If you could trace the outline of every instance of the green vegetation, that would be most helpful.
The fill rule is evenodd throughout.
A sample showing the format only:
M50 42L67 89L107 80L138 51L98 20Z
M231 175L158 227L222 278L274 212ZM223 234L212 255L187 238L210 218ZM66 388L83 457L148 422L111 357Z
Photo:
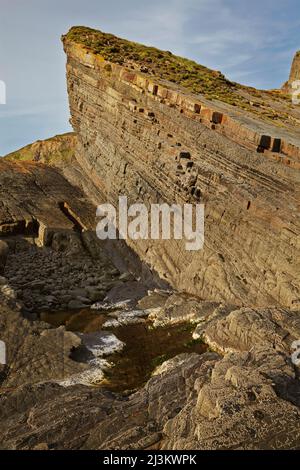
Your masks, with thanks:
M151 368L154 369L164 363L164 362L172 357L170 353L170 355L166 354L165 354L158 356L152 359L151 364Z
M71 160L73 156L76 142L76 138L74 133L67 133L62 135L58 135L48 139L35 142L5 156L4 158L9 161L37 161L48 164L57 164L61 162L65 163Z
M200 345L204 345L205 343L204 341L201 337L197 339L192 339L185 344L186 347L191 348L199 344Z
M196 324L192 322L187 322L189 323L185 323L183 326L179 327L179 331L182 332L193 332L195 329Z
M201 94L210 100L215 99L248 111L270 121L280 123L289 121L289 115L285 113L278 114L273 110L272 101L281 101L285 106L289 105L286 96L281 97L281 92L271 91L261 91L251 87L247 87L230 81L219 71L212 70L191 60L174 55L170 52L161 50L119 38L113 35L82 26L71 27L67 35L63 36L63 40L77 43L82 45L90 52L101 55L105 60L129 67L137 68L148 74L177 84L196 94ZM261 102L266 100L267 104Z
M100 55L106 60L123 65L128 65L133 64L140 66L142 71L163 79L179 84L194 93L200 93L211 99L218 99L236 104L241 101L241 97L233 95L233 91L237 85L227 80L221 72L209 69L191 60L174 55L168 51L162 51L155 48L143 45L118 38L114 35L105 33L85 27L73 27L65 37L68 40L78 43L83 44L87 50Z

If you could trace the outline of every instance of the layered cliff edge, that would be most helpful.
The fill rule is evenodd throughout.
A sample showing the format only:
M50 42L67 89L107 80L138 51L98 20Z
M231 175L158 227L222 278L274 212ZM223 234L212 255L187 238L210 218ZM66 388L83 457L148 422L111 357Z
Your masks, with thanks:
M146 264L174 287L197 295L204 299L232 302L236 304L258 306L282 305L294 309L299 307L299 212L300 112L285 96L275 92L259 91L228 82L223 75L171 54L136 44L87 28L75 27L62 39L67 57L67 76L72 124L78 139L76 157L86 190L97 203L104 201L117 205L119 195L128 195L129 202L168 203L201 202L205 203L205 249L197 252L186 252L183 241L174 240L162 241L141 240L128 243Z

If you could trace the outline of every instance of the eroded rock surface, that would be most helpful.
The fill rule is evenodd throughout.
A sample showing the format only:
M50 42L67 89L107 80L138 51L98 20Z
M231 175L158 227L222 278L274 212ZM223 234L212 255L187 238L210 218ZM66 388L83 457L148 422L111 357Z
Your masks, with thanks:
M85 365L74 362L69 357L71 350L75 347L79 346L80 342L79 338L73 333L65 331L64 327L53 329L48 324L40 322L32 322L23 317L19 309L15 306L5 304L2 299L0 306L0 339L5 342L7 354L6 363L1 374L0 386L1 394L5 389L12 390L29 383L29 384L62 379L66 376L87 369Z
M9 347L8 365L1 368L0 400L1 430L1 447L7 449L34 449L43 446L49 449L144 449L152 448L171 449L279 449L298 448L300 440L300 392L299 369L291 360L292 343L300 337L300 313L281 308L255 309L226 306L213 302L202 302L188 296L162 291L153 291L139 301L139 305L147 308L160 318L162 310L166 311L165 324L188 320L195 324L194 338L201 338L215 351L201 354L182 354L165 362L154 371L153 376L142 388L129 396L106 391L105 388L92 388L78 384L78 376L83 380L90 373L88 365L72 359L71 351L86 344L90 350L100 347L96 334L79 335L66 331L63 327L51 328L47 323L24 319L14 300L4 295L1 302L0 335ZM186 309L187 303L192 311Z

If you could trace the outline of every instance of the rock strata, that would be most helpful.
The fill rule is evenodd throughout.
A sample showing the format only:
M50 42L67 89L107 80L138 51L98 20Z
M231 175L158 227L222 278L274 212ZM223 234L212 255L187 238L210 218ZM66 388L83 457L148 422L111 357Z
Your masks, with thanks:
M204 299L247 306L283 305L295 309L299 302L299 220L296 216L299 198L299 109L279 96L266 92L265 99L282 117L286 113L291 118L286 121L266 120L262 111L256 114L223 101L211 100L200 94L195 94L178 84L141 70L139 61L123 60L121 65L114 60L113 53L108 56L101 49L107 38L99 33L98 49L85 43L97 33L85 31L81 38L81 31L72 31L63 38L67 59L67 77L72 123L78 137L77 161L84 179L90 179L84 189L92 198L118 205L119 194L127 195L129 203L205 203L205 242L203 251L187 252L183 240L128 240L128 244L150 268L175 288L197 295ZM113 38L121 49L123 40Z
M293 83L300 80L300 51L297 51L294 57L291 68L289 79L283 86L283 90L288 92L292 92L295 88L293 88Z

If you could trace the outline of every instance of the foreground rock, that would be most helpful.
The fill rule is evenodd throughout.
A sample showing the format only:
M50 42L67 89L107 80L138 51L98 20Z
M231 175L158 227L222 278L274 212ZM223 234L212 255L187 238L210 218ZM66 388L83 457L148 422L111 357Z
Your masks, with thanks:
M27 362L31 372L24 369L16 376L15 366L2 381L0 400L1 432L2 438L1 447L7 449L32 449L43 445L50 449L145 449L149 448L178 449L278 449L298 448L300 436L300 382L298 378L298 369L291 361L291 343L300 337L299 312L293 312L283 309L246 309L242 308L216 316L212 311L198 326L204 339L219 353L185 354L163 363L144 387L128 397L97 389L68 383L63 387L52 382L59 374L55 367L55 361L51 354L58 334L67 335L65 353L74 344L74 335L59 329L49 330L42 324L31 324L16 317L14 334L16 346L24 356L25 346L33 351L32 361L43 352L36 369ZM73 374L74 367L84 367L67 358L68 372ZM51 358L52 368L51 372L44 367L47 357ZM89 345L94 344L94 339L87 338ZM40 343L39 337L47 339ZM24 333L27 327L26 340Z
M71 374L78 373L88 368L85 364L76 363L69 358L72 349L80 346L80 340L75 334L65 331L64 327L56 329L52 329L48 324L39 322L34 323L24 318L17 308L12 309L9 305L5 305L2 300L0 307L0 339L6 343L7 356L6 360L7 364L3 369L0 379L0 391L15 389L16 387L34 383L44 382L48 380L59 380Z

